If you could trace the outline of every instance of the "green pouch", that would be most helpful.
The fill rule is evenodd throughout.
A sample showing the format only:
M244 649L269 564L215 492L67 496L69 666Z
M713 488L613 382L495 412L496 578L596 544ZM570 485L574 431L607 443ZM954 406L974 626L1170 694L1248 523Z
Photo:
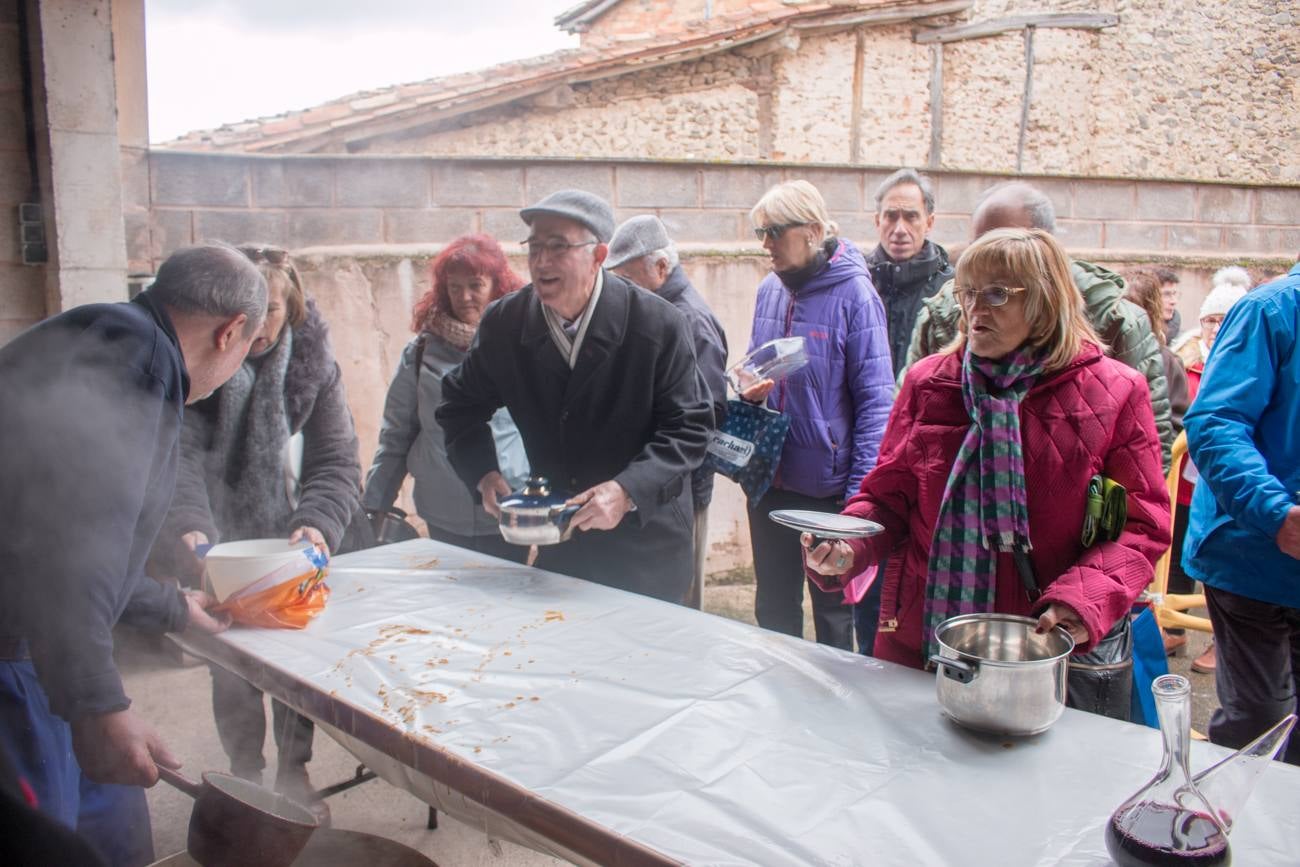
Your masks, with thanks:
M1095 475L1089 482L1087 493L1087 501L1081 536L1082 543L1086 548L1099 541L1114 541L1119 538L1127 519L1127 491L1121 484L1101 475Z

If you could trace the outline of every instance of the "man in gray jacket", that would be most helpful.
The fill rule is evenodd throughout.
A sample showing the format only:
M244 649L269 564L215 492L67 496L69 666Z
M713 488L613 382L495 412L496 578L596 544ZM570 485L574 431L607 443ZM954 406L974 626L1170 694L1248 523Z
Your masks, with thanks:
M1086 316L1107 347L1106 354L1144 374L1149 386L1164 465L1168 468L1173 435L1169 397L1160 348L1145 311L1124 298L1125 285L1122 277L1098 265L1075 259L1071 263L1071 275L1084 300ZM1036 228L1055 233L1055 214L1051 199L1028 183L1013 181L994 186L983 194L972 216L972 237L976 238L997 228ZM926 300L918 316L907 358L908 368L921 358L938 352L957 336L960 311L950 280L934 297Z
M619 226L610 241L606 267L618 275L656 294L676 307L684 314L693 340L698 368L713 404L715 426L725 417L727 395L724 369L728 358L725 331L681 267L677 251L660 219L652 215L640 215L631 218ZM692 474L692 491L694 510L695 568L693 582L685 603L699 609L702 604L703 571L707 552L707 511L713 491L713 472L700 466Z

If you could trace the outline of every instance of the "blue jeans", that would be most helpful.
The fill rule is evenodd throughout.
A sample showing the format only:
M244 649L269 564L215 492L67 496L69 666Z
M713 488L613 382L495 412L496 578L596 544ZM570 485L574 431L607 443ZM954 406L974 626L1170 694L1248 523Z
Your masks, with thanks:
M94 783L83 775L72 750L71 728L67 722L53 714L30 660L0 660L0 741L20 777L24 777L36 795L38 810L83 835L113 867L138 867L155 861L148 808L143 788Z

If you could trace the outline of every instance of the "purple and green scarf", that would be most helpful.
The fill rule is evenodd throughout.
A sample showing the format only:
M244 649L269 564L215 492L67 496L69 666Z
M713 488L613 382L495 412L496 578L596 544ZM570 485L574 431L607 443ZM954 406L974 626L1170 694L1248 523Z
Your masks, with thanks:
M988 360L965 352L962 371L963 401L972 420L949 475L931 545L924 608L925 659L939 651L934 631L942 621L961 614L991 612L995 598L996 551L1031 550L1028 523L1019 411L1023 397L1042 371L1043 350L1023 347L998 360Z

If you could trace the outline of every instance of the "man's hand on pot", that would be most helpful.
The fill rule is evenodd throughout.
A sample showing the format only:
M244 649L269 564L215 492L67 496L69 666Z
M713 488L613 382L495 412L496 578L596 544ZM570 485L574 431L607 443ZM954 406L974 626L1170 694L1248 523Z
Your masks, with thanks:
M848 543L841 540L824 541L813 547L814 537L808 533L802 533L800 539L807 567L820 575L831 577L845 575L853 565L854 555Z
M1300 559L1300 506L1291 506L1276 537L1277 545L1282 552L1295 559Z
M217 604L216 599L207 593L199 590L186 590L184 593L188 609L188 622L187 629L209 634L215 634L223 631L231 626L231 618L228 613L214 614L208 610Z
M571 521L572 527L576 530L609 530L617 526L633 505L631 498L618 482L611 480L595 486L575 496L566 502L570 505L582 505Z
M500 518L499 499L511 492L508 484L499 471L491 471L482 477L478 483L477 488L481 496L484 509L492 518Z
M87 715L72 721L71 728L74 753L81 768L90 779L100 783L150 787L158 782L157 764L178 769L181 764L171 753L153 727L128 710Z
M1048 632L1055 626L1060 626L1068 632L1077 644L1083 644L1089 641L1089 635L1079 615L1071 608L1060 603L1050 603L1039 617L1036 632L1041 634Z

